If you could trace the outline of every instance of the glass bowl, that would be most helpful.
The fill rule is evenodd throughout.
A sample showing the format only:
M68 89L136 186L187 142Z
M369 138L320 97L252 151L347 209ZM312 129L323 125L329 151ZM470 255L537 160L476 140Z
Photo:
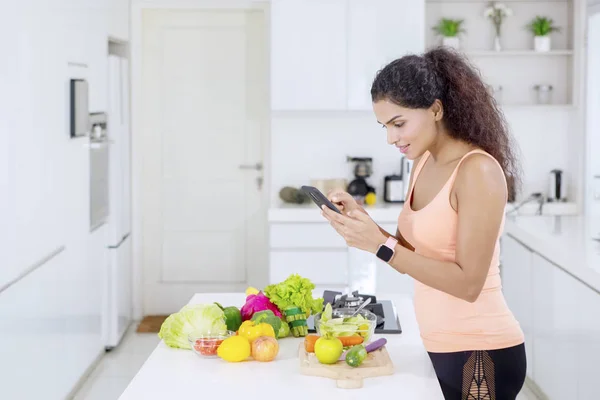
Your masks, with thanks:
M365 344L370 342L373 337L377 321L377 316L373 313L367 310L363 309L354 317L350 318L356 309L350 308L340 308L332 310L332 319L324 323L321 321L322 313L319 313L314 316L314 323L317 334L321 336L325 333L329 332L333 332L334 336L354 336L358 335L362 337ZM326 329L322 329L324 325Z
M213 333L214 332L193 332L188 336L188 340L193 351L200 356L207 357L213 357L217 355L217 349L224 340L236 334L232 331L224 331Z

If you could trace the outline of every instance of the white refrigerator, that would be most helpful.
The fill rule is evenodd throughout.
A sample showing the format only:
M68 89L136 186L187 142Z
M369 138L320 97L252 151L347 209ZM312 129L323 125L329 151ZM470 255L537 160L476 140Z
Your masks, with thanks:
M109 240L107 244L109 256L109 265L105 281L104 300L104 342L106 350L110 351L120 343L132 320L132 264L131 225L131 169L129 115L129 84L128 59L114 55L109 55L109 79L108 136L110 142L109 193Z

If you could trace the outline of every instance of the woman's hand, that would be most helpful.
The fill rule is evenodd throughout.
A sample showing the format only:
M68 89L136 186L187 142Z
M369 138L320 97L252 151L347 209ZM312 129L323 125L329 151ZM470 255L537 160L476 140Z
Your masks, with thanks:
M357 208L347 211L346 215L341 215L331 210L323 205L322 215L329 221L332 226L344 239L348 246L356 248L373 253L376 253L380 245L384 243L387 238L380 230L378 225L365 213Z
M347 216L349 212L354 210L362 212L366 214L366 212L356 201L350 194L342 190L338 189L334 189L327 196L330 201L335 204L338 209L345 215Z

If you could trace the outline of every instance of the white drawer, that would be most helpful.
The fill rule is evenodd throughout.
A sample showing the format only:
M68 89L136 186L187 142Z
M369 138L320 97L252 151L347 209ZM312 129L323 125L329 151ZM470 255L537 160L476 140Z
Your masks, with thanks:
M293 249L297 248L314 249L322 248L333 249L339 248L346 249L347 245L343 239L329 223L278 223L270 225L270 249Z
M348 251L346 249L338 251L270 251L270 263L269 284L276 283L283 281L291 275L296 273L311 280L315 285L324 286L328 285L335 286L343 286L347 284L348 278L347 267L348 269Z
M385 295L390 294L400 294L413 296L414 292L414 282L413 278L406 274L402 274L393 269L390 265L380 260L377 260L377 271L376 275L377 277L376 289L377 293Z

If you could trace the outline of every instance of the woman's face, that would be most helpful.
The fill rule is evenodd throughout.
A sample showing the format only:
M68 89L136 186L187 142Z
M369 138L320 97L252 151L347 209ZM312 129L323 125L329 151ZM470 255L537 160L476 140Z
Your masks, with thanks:
M436 101L429 109L414 109L402 107L387 100L380 100L373 104L374 110L377 120L387 131L387 142L391 145L395 145L409 160L413 160L419 157L433 145L437 136L436 122L441 120L441 110L440 103Z

